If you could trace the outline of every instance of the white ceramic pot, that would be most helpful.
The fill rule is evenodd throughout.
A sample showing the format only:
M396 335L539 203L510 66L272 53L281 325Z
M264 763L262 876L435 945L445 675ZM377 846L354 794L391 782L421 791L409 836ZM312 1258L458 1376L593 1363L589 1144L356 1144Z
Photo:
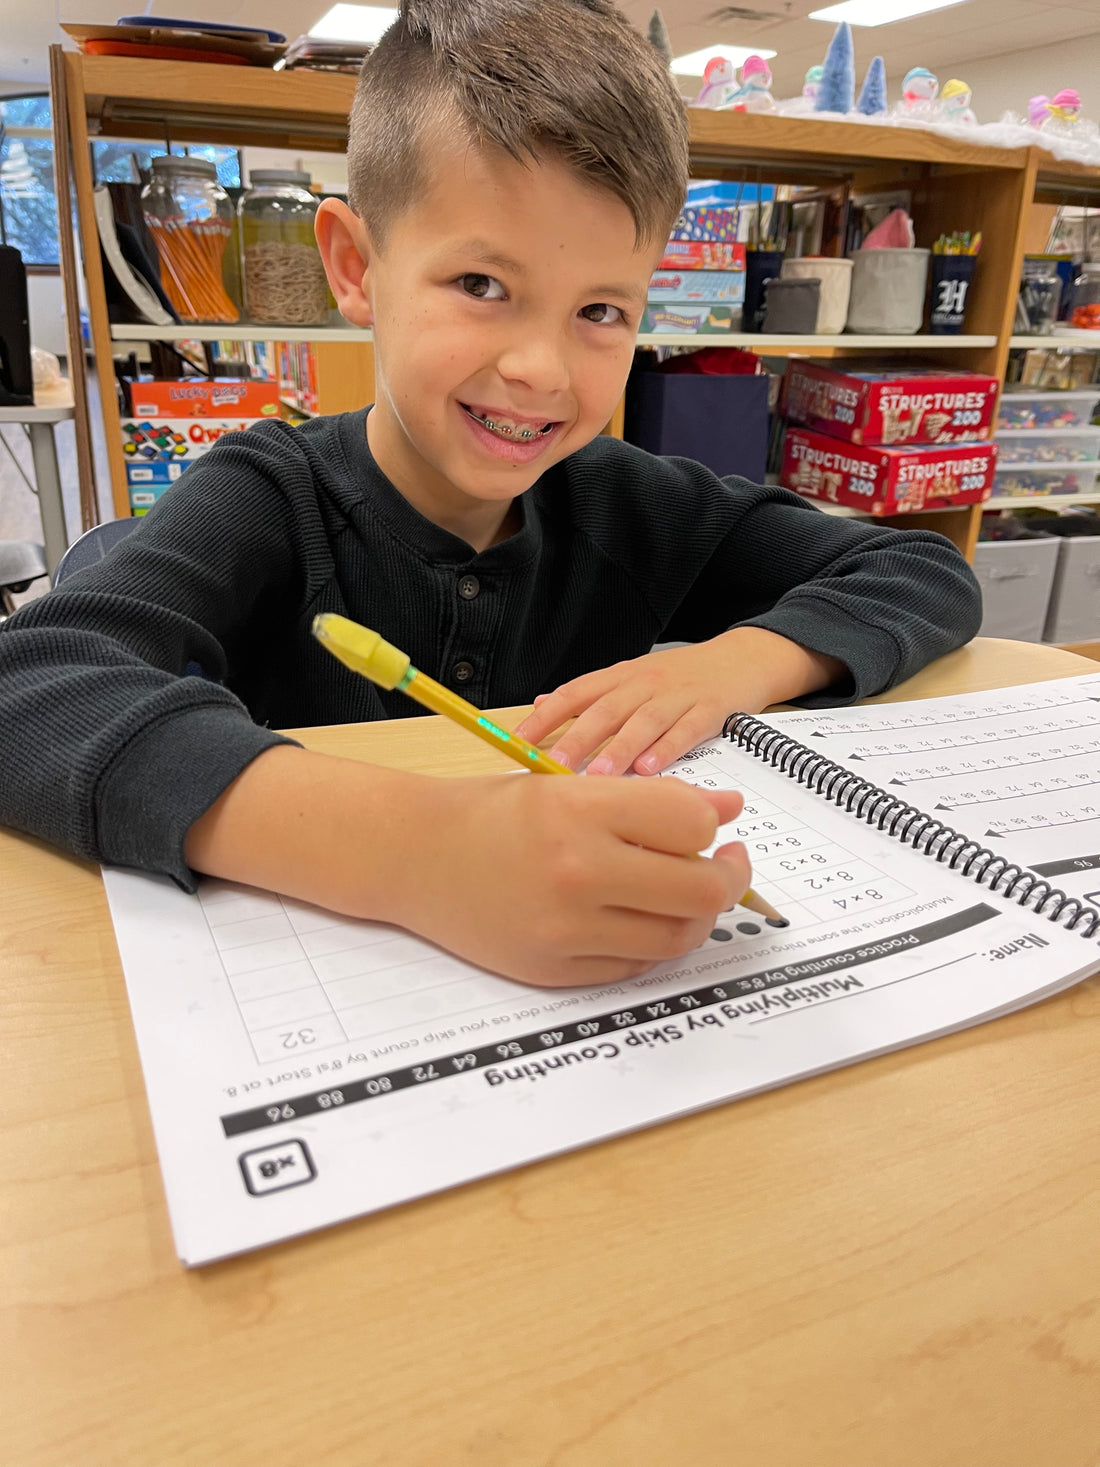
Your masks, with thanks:
M784 260L781 269L781 278L817 278L820 282L820 296L816 330L817 334L840 334L844 329L848 313L853 264L850 259L818 256L809 256Z

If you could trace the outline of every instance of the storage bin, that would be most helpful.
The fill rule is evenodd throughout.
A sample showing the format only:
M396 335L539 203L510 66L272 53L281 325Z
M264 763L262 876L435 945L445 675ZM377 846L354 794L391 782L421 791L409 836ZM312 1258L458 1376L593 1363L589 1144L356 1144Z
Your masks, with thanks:
M719 475L737 474L758 483L764 480L768 439L768 379L766 375L712 375L635 370L627 383L623 438L653 454L687 457L705 465Z
M997 431L1022 429L1035 430L1057 430L1081 428L1089 425L1095 408L1100 401L1100 388L1066 391L1036 391L1023 388L1006 388L1001 395L998 412Z
M1058 643L1091 641L1100 639L1100 536L1088 536L1061 539L1043 638L1044 641Z
M849 332L871 334L914 334L920 331L924 316L924 305L930 253L927 248L855 250L850 256L853 264L849 307L846 328Z
M816 278L779 278L766 281L763 332L767 334L815 334L819 315L821 284Z
M973 570L982 590L983 616L978 635L1036 642L1042 640L1061 540L1045 539L979 542L975 547Z
M1100 457L1100 426L1095 427L1065 428L1050 432L1035 429L999 430L996 435L1000 466L1025 463L1060 464L1096 462Z
M1075 464L1039 464L1033 463L998 467L994 477L992 499L1007 498L1015 499L1053 495L1090 494L1096 490L1099 465L1095 463Z
M853 265L851 259L812 256L784 260L781 269L781 279L817 279L820 283L820 294L816 327L816 334L839 334L843 332L847 318Z

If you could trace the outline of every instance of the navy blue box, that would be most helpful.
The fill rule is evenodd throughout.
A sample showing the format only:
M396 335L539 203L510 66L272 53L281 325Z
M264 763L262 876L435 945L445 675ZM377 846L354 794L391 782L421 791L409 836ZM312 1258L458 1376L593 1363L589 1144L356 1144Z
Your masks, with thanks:
M765 476L769 429L768 406L768 379L766 375L712 375L634 370L626 390L624 440L657 455L687 457L705 465L719 475L738 475L759 483Z

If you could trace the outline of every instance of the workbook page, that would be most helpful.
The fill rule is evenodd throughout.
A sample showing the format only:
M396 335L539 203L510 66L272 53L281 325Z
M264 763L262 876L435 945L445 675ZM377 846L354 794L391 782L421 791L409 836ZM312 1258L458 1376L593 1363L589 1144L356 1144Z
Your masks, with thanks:
M1083 975L1096 963L1096 946L980 890L838 810L722 740L693 751L670 772L706 787L737 787L745 793L745 810L719 837L745 840L754 864L754 887L782 912L785 925L774 927L743 907L721 914L701 948L629 982L585 989L534 989L485 972L395 927L355 920L255 889L209 879L190 897L167 880L107 869L104 876L130 997L174 1233L182 1260L199 1264L949 1031L1029 1002Z
M762 720L940 820L945 824L1082 901L1100 907L1100 670L1095 674L987 692L845 710L778 714Z

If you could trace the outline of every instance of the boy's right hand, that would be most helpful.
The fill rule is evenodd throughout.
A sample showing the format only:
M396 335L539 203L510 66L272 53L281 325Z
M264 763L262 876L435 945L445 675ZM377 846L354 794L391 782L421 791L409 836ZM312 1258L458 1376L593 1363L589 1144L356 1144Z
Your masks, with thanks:
M696 948L748 887L751 869L743 845L726 845L710 860L685 859L710 845L719 825L736 817L744 802L735 791L704 791L675 779L593 779L514 774L452 780L415 775L283 745L259 755L188 830L184 852L191 867L208 874L278 892L345 914L399 924L492 971L533 984L552 986L586 985L628 978Z
M430 851L418 870L410 872L396 920L449 949L493 971L539 986L587 985L624 979L697 948L714 928L716 915L734 906L749 885L751 870L743 845L726 845L710 860L685 859L710 845L719 826L739 815L743 797L733 791L705 791L668 777L659 781L563 779L519 774L458 781L431 780Z

